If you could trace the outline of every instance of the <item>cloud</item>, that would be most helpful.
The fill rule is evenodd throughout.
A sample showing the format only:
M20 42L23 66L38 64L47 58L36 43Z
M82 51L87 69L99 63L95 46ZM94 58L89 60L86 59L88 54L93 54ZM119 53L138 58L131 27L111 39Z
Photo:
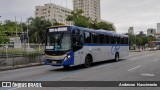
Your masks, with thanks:
M156 28L156 23L160 22L160 14L159 9L160 11L160 4L159 6L160 0L101 0L101 15L102 19L113 22L114 23L116 27L118 32L123 33L127 32L129 27L135 27L135 30L147 30L147 28ZM0 22L2 20L9 19L14 20L15 16L16 16L18 21L22 16L24 22L26 19L27 18L34 15L35 6L47 4L45 3L54 3L58 5L62 5L62 6L66 7L66 1L68 2L67 7L71 9L73 9L72 0L0 0L0 12L1 10L0 16L3 16L0 18Z

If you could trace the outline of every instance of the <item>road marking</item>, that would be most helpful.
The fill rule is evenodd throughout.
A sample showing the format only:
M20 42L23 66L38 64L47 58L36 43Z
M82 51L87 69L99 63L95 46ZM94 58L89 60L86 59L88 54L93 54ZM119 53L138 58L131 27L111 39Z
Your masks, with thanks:
M13 90L21 88L22 87L16 87L18 88L13 88L7 90Z
M129 59L131 60L135 60L139 58L132 58L134 59Z
M128 70L129 71L135 70L140 67L142 66L140 65L138 66L137 66Z
M151 77L156 76L154 74L146 73L142 73L141 76L146 76Z
M107 64L107 65L98 66L91 69L95 69L93 70L101 68L108 66L112 65L111 64Z
M160 60L160 58L156 59L152 61L156 61Z

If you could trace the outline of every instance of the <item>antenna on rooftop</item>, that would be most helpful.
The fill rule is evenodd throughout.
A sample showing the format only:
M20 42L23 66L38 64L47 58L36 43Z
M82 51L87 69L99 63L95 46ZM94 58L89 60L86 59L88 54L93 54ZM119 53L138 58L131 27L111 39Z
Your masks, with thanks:
M67 0L66 1L66 9L67 7Z

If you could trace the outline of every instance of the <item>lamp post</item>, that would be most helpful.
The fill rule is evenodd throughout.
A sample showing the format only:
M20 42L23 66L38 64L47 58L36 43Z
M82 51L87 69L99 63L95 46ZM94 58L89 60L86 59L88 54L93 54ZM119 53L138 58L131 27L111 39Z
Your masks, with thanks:
M28 50L29 48L29 33L28 35L29 29L29 18L27 18L27 37L28 41L27 39L28 43Z

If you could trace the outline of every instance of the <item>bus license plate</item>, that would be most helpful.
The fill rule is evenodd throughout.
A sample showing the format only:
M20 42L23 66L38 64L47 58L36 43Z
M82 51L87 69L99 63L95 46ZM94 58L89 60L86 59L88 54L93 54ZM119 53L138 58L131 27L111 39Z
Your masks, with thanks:
M56 61L52 61L52 64L57 64L57 62Z

